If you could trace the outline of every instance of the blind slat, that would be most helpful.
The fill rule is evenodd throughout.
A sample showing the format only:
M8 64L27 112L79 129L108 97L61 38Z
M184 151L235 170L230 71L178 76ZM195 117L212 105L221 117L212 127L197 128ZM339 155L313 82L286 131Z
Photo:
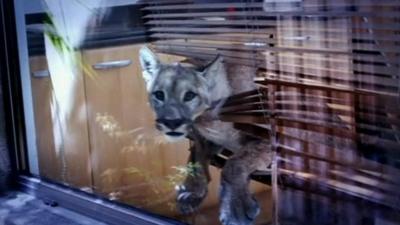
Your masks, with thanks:
M180 13L160 13L150 14L143 17L146 19L150 19L183 18L206 17L210 18L213 17L241 17L245 16L250 17L267 17L282 16L282 12L266 12L258 10L254 10L250 11L236 11L224 12L226 11L218 12L202 12ZM296 17L310 17L310 16L326 18L333 17L365 17L379 19L395 19L400 17L399 12L385 12L384 14L373 12L353 12L333 11L319 12L321 11L311 12L290 12L285 12L284 16L287 17L291 16Z

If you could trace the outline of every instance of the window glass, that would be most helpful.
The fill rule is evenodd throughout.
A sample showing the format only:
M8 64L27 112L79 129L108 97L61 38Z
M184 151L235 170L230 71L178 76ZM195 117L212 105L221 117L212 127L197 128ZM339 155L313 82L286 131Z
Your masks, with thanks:
M322 224L325 219L338 222L333 224L380 224L382 206L390 208L389 212L398 215L398 192L400 159L398 152L400 115L398 108L400 88L399 71L399 3L394 1L252 0L124 0L116 1L50 0L30 1L15 3L24 22L18 26L23 32L18 34L27 51L21 63L30 74L22 73L28 141L29 163L33 174L100 196L192 224L279 224ZM347 219L358 207L353 198L367 204L366 212L357 220Z

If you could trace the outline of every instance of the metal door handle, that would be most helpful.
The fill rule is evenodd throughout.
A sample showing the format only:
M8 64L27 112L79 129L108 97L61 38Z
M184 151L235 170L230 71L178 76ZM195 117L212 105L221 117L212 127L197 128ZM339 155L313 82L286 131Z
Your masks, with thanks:
M97 70L105 70L117 68L120 68L128 66L132 63L132 60L128 60L130 59L126 60L110 61L105 62L97 63L93 65L93 68Z
M38 78L49 77L50 75L49 71L47 70L39 70L41 71L36 71L32 73L33 77Z

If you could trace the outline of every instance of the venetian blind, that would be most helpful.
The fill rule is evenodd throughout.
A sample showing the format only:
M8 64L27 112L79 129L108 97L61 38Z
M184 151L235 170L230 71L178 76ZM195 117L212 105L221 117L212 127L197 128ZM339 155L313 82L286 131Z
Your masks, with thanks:
M275 140L275 149L282 159L279 165L282 185L322 194L326 189L304 184L318 184L342 194L358 197L399 209L398 200L400 194L396 186L400 184L400 82L400 0L340 0L336 1L318 0L255 0L229 1L171 0L157 1L149 0L143 6L144 18L155 49L164 53L184 56L194 60L210 60L220 53L228 64L256 67L258 72L255 81L261 89L234 96L227 102L221 115L222 120L235 122L237 127L252 135Z

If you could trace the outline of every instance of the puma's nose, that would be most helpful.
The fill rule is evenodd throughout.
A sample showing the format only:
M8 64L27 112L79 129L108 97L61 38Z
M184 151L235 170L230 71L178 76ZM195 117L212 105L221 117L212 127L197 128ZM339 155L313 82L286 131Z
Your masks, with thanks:
M160 123L164 124L167 127L172 130L173 130L181 126L184 122L184 120L180 119L158 119L157 122Z

